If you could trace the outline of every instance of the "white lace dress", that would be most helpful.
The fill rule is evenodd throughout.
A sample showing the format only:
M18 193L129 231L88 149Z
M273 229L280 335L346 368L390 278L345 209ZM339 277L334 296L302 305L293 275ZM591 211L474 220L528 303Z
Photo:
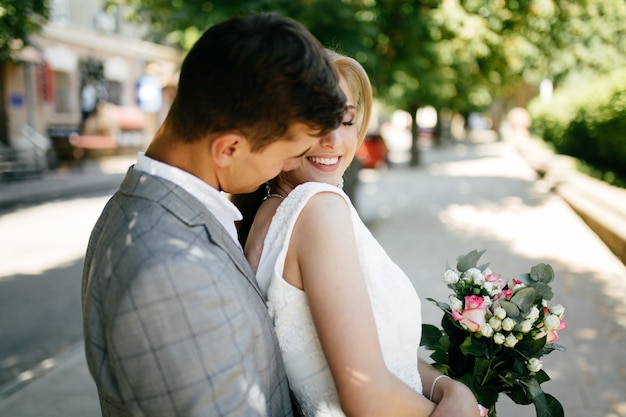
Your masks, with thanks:
M257 278L262 291L267 295L269 311L273 318L289 381L305 416L310 417L328 417L343 416L333 380L316 333L304 291L292 286L282 278L287 250L295 222L306 203L316 193L330 191L343 196L350 205L358 251L372 305L384 360L389 370L417 392L422 392L421 380L417 368L417 353L421 336L421 311L419 297L407 276L390 258L363 223L345 193L336 187L325 184L309 182L296 187L280 205L269 227L257 273Z

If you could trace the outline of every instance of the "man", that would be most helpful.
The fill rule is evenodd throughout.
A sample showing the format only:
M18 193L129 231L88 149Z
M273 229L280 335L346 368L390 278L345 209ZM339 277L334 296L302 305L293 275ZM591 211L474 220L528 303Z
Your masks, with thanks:
M338 77L320 44L302 26L289 19L263 14L229 20L207 30L187 55L182 65L177 95L166 118L145 153L130 170L94 227L87 251L83 275L82 295L87 362L98 389L103 416L291 416L290 393L273 328L252 272L238 244L234 223L241 216L223 193L248 193L283 170L289 170L317 139L341 123L346 101L338 86Z

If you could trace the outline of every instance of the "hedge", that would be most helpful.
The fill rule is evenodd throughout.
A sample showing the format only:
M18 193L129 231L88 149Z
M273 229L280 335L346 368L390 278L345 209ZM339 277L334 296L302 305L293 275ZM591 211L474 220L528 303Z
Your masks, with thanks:
M621 180L626 179L626 70L621 70L607 76L597 77L587 82L582 82L555 90L551 102L544 102L536 98L530 103L528 109L531 115L533 133L548 142L552 143L557 152L575 157L595 168L605 171L613 171Z

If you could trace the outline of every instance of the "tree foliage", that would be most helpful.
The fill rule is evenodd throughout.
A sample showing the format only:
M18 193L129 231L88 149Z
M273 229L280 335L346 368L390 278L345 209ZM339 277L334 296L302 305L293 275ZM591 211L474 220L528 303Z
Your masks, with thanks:
M14 52L19 50L26 45L30 34L39 31L46 21L49 11L46 0L0 0L0 61L9 61L13 60Z
M361 62L370 74L378 97L395 106L413 112L417 106L426 104L465 112L487 108L494 98L510 95L512 90L525 82L537 83L544 78L561 79L574 69L586 67L596 70L613 68L624 63L625 34L626 2L610 0L281 0L230 0L226 2L199 0L106 0L108 7L129 4L134 11L131 19L150 22L152 40L189 47L201 32L212 25L231 16L255 12L270 11L291 17L303 23L323 44L353 56Z

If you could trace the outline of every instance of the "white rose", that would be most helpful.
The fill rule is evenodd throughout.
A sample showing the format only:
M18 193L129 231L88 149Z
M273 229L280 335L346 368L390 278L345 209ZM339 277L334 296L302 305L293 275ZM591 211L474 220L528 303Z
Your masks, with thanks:
M488 296L484 296L483 295L484 303L487 307L491 307L492 303L492 301L490 297Z
M471 268L465 272L465 275L476 285L482 285L485 281L483 273L480 270L476 268Z
M494 314L498 319L503 320L506 316L506 312L503 307L498 307L494 310Z
M544 322L546 326L547 330L552 330L556 329L560 326L561 322L561 321L558 316L552 314L545 318Z
M485 283L484 281L483 288L491 295L493 295L494 289L494 283L492 282L486 281Z
M542 361L537 358L530 358L527 362L527 369L531 372L538 372L542 367Z
M500 330L502 326L502 322L500 319L495 316L494 316L489 319L489 325L494 329L492 330L498 331Z
M507 317L503 320L502 321L502 328L506 331L512 331L515 326L515 321L512 319Z
M450 299L450 303L452 310L459 312L463 310L463 302L459 299L453 296L451 296Z
M505 337L502 333L496 332L493 337L494 343L498 344L499 345L503 344L505 341Z
M527 319L531 320L533 323L539 316L540 310L535 306L533 306L530 311L526 318Z
M525 320L521 322L519 326L521 332L524 333L529 333L532 328L532 324L534 323L530 320Z
M512 334L509 334L505 339L504 345L508 347L513 347L518 343L518 339Z
M443 282L448 285L452 285L457 283L459 279L458 274L455 270L449 269L444 272L444 273L442 277Z
M483 336L488 338L492 337L494 333L494 329L487 323L483 323L480 328L480 332Z
M550 308L550 312L560 318L563 316L564 312L564 308L562 305L558 304L556 305L555 305Z

